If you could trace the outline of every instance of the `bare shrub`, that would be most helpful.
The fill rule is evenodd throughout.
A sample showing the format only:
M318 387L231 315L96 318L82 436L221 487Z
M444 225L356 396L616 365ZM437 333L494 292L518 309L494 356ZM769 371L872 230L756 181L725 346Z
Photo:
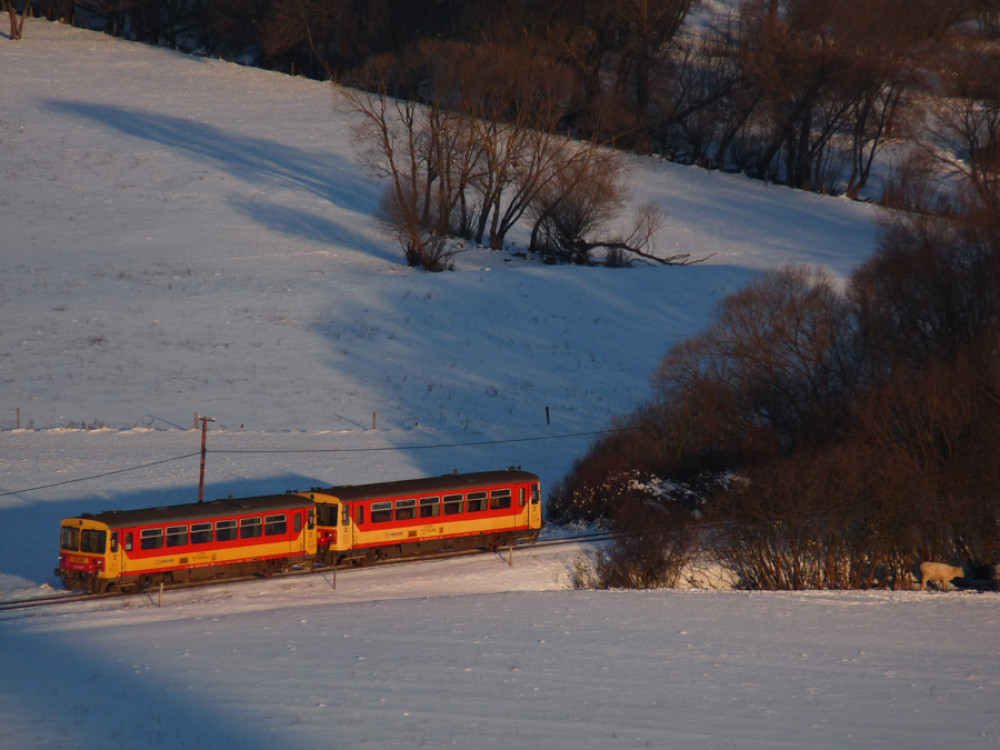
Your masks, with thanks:
M682 570L693 555L693 512L695 503L681 488L680 497L676 497L679 488L669 487L655 477L632 472L608 478L605 484L606 502L611 514L611 524L614 540L608 549L598 553L594 571L594 585L599 588L645 588L668 587L676 585Z
M888 460L862 441L849 440L749 468L744 482L736 483L709 508L716 532L709 537L715 556L736 573L743 587L754 589L839 589L881 587L910 588L909 570L918 551L919 521L911 511L918 497L912 493L916 485L899 462Z
M813 441L835 432L839 425L847 366L841 348L849 320L845 307L826 275L799 267L759 275L743 290L727 297L718 307L709 329L666 354L653 379L663 399L687 402L695 412L709 417L708 425L717 439L727 443L742 440L747 451L790 449L802 441Z
M579 556L570 563L570 569L569 573L571 586L574 590L591 589L601 588L594 568L595 562L591 556Z
M934 217L925 215L899 215L882 226L879 251L853 274L848 294L856 313L860 349L872 377L897 363L921 363L935 358L954 359L959 353L995 332L1000 324L1000 221L997 213L975 213L963 219Z
M613 218L622 205L625 195L623 176L623 157L615 152L595 149L579 150L568 164L560 166L552 181L539 191L530 209L534 220L529 248L562 261L585 265L591 261L589 249L579 241L602 228Z

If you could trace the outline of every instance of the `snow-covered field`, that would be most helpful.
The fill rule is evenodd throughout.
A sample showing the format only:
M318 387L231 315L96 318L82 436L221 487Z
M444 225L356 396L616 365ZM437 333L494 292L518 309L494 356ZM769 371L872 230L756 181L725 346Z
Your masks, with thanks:
M324 84L133 44L55 24L29 20L23 41L0 43L0 599L21 598L53 585L58 519L80 512L188 501L197 494L200 433L192 428L195 410L211 416L205 495L241 495L518 465L540 474L546 486L561 478L592 437L649 394L648 377L667 346L703 326L713 304L759 269L790 262L817 263L841 278L874 247L874 208L674 165L637 160L632 177L634 201L658 201L670 217L657 242L661 253L713 257L690 268L553 268L511 255L470 249L453 273L432 275L409 269L372 217L380 190L355 163L349 120ZM305 580L266 582L151 598L0 616L0 747L104 747L129 743L154 748L510 747L515 748L1000 748L1000 601L995 594L659 592L569 591L569 570L585 550L566 547L517 553L512 568L498 558L427 563Z

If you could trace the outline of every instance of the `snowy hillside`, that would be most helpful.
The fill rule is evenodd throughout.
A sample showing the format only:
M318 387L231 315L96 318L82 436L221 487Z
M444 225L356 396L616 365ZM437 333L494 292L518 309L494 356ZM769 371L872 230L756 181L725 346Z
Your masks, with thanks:
M197 437L175 433L192 427L195 410L216 418L210 448L289 448L398 448L373 460L355 453L325 455L302 466L297 456L272 462L273 470L339 483L518 464L532 467L548 485L562 475L590 437L556 440L556 436L599 430L649 395L648 377L669 344L701 328L712 305L756 269L792 262L818 263L843 276L872 250L874 208L673 165L638 160L632 177L635 202L657 201L669 217L656 243L662 253L712 258L697 267L620 270L544 267L534 261L477 249L460 256L458 272L433 275L405 267L400 250L371 217L380 191L355 162L349 124L329 86L213 60L193 58L57 25L34 22L24 43L0 45L5 74L2 136L3 273L0 277L0 358L5 362L0 427L29 427L28 433L3 434L5 456L30 456L29 471L5 477L10 490L44 484L55 473L68 480L63 458L96 439L65 440L55 466L44 465L46 430L82 426L153 430L134 457L109 436L98 471L198 450ZM250 490L233 483L259 478L261 492L284 488L260 475L257 456L245 464L232 457L212 462L209 478L223 492ZM132 487L192 486L189 464L185 483L171 473L73 487L66 498ZM545 436L546 441L412 452L406 447L521 439Z
M698 267L618 269L544 267L533 260L474 248L459 257L456 272L432 275L405 267L400 250L372 218L380 188L356 164L349 120L328 85L137 45L43 21L28 21L22 42L0 39L0 526L0 599L17 598L55 584L56 531L63 515L189 501L197 493L200 433L193 429L193 412L211 415L206 496L244 495L519 465L542 476L543 488L560 479L598 431L649 395L649 376L668 345L704 326L711 307L755 270L792 262L819 264L842 278L874 249L875 208L674 165L637 159L632 174L634 202L657 201L669 217L656 243L661 253L712 257ZM568 590L569 570L584 549L524 552L511 569L495 557L355 572L338 580L274 581L152 600L0 616L0 742L4 748L142 746L154 748L647 747L676 748L996 748L1000 742L1000 651L994 636L1000 616L995 595L872 594L756 595L733 592L577 592Z

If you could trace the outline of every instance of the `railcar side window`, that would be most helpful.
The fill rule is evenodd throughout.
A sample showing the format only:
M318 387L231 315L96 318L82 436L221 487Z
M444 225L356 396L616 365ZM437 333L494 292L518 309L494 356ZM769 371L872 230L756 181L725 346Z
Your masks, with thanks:
M490 493L490 499L489 506L491 510L504 509L509 509L511 506L511 491L508 487L503 489L493 490Z
M154 529L143 529L140 533L140 549L145 550L158 549L164 547L164 533L162 528L156 528Z
M467 496L467 512L476 512L485 511L487 506L487 493L483 491L484 492L470 492Z
M191 531L190 538L192 544L199 544L210 543L212 540L212 522L203 522L197 523L191 525Z
M359 527L365 523L365 506L362 504L356 504L356 523Z
M462 512L463 496L460 494L454 494L452 495L445 495L443 501L444 515L450 515L459 514Z
M188 528L185 524L180 526L169 526L166 530L166 546L171 547L186 546L188 538Z
M302 514L297 511L294 515L294 530L296 534L301 533L303 526L302 518Z
M240 538L243 539L260 537L262 534L262 519L258 517L240 519Z
M526 503L526 494L525 490L522 486L519 490L519 507L524 507Z
M532 485L532 493L531 504L538 504L540 500L540 487L537 483Z
M125 536L125 551L132 551L134 543L133 541L134 537L132 532L127 532Z
M234 519L216 521L216 541L229 541L237 538L237 521Z
M279 514L277 515L270 515L265 517L265 535L270 536L283 535L287 533L287 518L286 514Z
M110 550L111 553L117 553L119 549L119 532L115 531L111 533Z
M372 503L371 516L371 522L376 523L386 522L392 520L392 502L388 501L381 502Z
M404 520L412 520L415 516L416 510L416 499L402 499L395 502L396 509L395 514L395 518L397 521Z
M342 526L348 526L350 523L350 508L348 504L343 504L342 507L341 522Z
M419 517L424 518L435 517L440 515L440 499L437 497L428 497L426 498L421 498L420 500Z
M61 528L61 548L73 551L79 551L79 529L73 527L65 526Z

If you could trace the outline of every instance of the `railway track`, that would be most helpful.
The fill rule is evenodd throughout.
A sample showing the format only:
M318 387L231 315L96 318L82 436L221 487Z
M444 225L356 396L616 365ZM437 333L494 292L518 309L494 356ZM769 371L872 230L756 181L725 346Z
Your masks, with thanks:
M159 586L142 592L93 594L89 593L78 593L56 594L50 596L0 601L0 613L20 611L83 602L94 602L102 600L128 599L136 596L155 595L161 591ZM542 539L535 542L515 545L514 550L544 548L583 543L594 543L610 540L611 534L607 532L588 532L571 536ZM496 553L485 549L474 549L378 561L369 567L396 565ZM181 583L162 586L162 592L172 592L264 580L258 576L245 576L190 583ZM271 579L289 578L335 572L343 572L363 569L348 565L336 566L326 566L276 573ZM502 548L496 552L504 552L507 548Z

